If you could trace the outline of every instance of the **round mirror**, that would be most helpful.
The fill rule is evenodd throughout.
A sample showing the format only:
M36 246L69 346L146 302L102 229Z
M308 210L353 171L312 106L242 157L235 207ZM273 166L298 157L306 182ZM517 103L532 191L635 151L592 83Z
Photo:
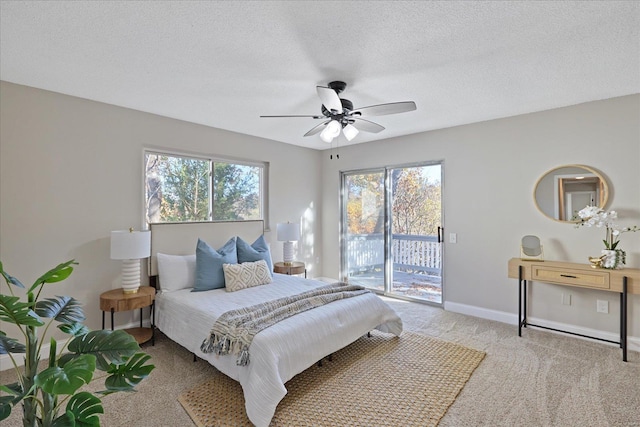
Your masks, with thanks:
M604 209L609 196L608 185L604 178L595 170L589 167L581 165L564 165L549 171L540 178L535 185L534 198L536 206L546 216L557 221L572 222L578 211L587 206L598 206Z

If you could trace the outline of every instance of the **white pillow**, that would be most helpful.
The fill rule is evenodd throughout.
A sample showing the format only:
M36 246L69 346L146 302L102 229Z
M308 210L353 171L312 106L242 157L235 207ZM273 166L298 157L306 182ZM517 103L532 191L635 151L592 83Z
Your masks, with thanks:
M223 264L223 268L225 279L225 287L226 291L231 292L247 288L261 285L271 283L272 279L269 269L265 260L260 260L255 262L245 262L241 264Z
M157 255L158 270L160 289L164 292L170 292L187 288L193 288L195 283L196 263L196 255L171 255L159 253Z

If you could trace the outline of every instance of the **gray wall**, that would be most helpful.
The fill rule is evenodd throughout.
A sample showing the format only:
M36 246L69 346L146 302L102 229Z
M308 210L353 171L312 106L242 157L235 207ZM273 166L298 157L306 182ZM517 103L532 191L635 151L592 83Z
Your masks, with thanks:
M542 239L546 259L586 263L588 256L598 255L603 246L604 230L591 228L576 229L571 224L561 223L546 218L535 207L533 193L535 182L548 170L564 164L583 164L601 171L610 184L611 195L608 206L618 210L622 225L640 225L640 95L634 95L524 115L340 148L340 160L330 160L328 154L323 157L323 263L325 276L337 277L339 273L338 223L339 219L339 171L433 160L444 160L444 186L443 190L445 234L457 233L457 244L450 244L445 236L445 308L517 324L517 282L507 278L507 260L519 256L520 238L533 233ZM562 323L579 330L588 329L602 331L609 337L618 331L618 294L534 283L532 290L531 316L548 321ZM640 268L640 233L627 233L622 236L620 247L626 250L628 267ZM640 346L640 295L629 298L630 334L636 337L633 345ZM607 299L610 303L610 314L596 313L596 299ZM572 293L572 306L560 305L562 292Z
M64 282L46 287L45 295L70 295L84 303L88 327L100 328L99 293L120 287L120 261L110 260L109 231L143 226L143 151L145 147L192 153L207 154L270 162L270 223L272 231L266 233L275 262L282 259L282 244L275 239L275 223L287 221L302 221L305 244L298 253L298 258L307 262L309 273L319 275L320 266L315 263L315 255L321 246L319 217L317 203L320 198L320 153L313 150L194 124L50 92L2 82L0 88L0 259L9 273L30 284L45 271L66 260L76 259L79 263L71 277ZM116 324L125 324L135 320L137 313L116 314Z

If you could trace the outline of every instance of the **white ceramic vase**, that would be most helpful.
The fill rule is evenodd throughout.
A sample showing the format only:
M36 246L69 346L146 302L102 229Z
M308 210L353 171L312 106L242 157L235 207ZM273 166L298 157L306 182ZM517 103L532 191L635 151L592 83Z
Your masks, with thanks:
M601 267L607 269L623 269L626 261L626 255L625 251L621 249L609 250L606 249L601 251Z

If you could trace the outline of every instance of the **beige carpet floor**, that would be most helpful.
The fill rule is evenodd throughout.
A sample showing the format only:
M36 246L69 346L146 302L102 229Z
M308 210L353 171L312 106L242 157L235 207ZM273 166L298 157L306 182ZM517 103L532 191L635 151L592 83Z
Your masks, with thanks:
M439 426L449 427L502 426L548 426L629 427L640 426L640 353L631 351L626 362L622 362L620 349L610 345L528 328L519 339L516 326L453 313L422 304L388 300L404 321L406 330L457 343L486 352L486 356L440 422ZM103 398L106 412L102 419L102 425L107 427L150 426L194 427L192 421L178 401L179 395L210 378L214 368L202 361L193 362L191 354L160 334L154 347L147 344L143 347L153 358L156 369L138 388L135 394L115 394ZM10 419L3 422L3 427L17 427L21 425L18 407ZM2 384L15 380L10 370L0 373Z
M278 405L271 425L275 427L296 427L303 426L328 427L349 425L386 427L405 426L423 427L436 426L485 355L483 352L453 343L406 331L399 337L374 331L369 336L365 336L334 354L320 366L312 366L286 383L288 393ZM212 378L181 395L179 399L198 427L252 426L244 411L245 402L240 384L219 373Z

